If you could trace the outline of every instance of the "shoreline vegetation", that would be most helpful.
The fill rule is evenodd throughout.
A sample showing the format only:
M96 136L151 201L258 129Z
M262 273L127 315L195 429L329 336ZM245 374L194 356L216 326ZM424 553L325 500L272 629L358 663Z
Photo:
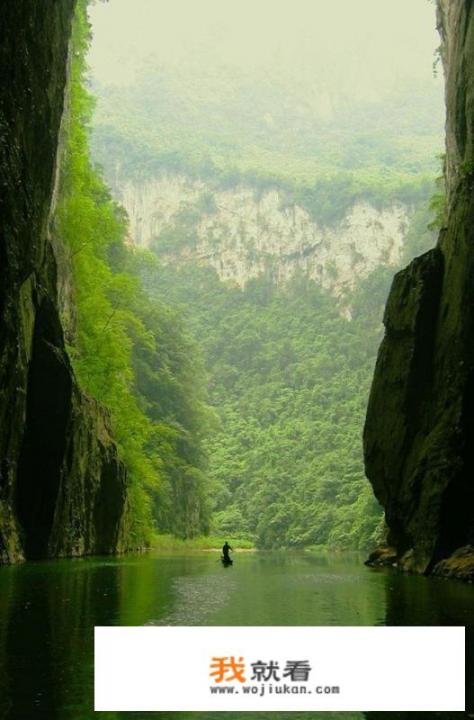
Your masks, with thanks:
M189 550L193 551L202 550L221 550L226 539L216 535L200 536L185 539L176 537L170 534L165 534L157 533L152 538L149 550L161 550L170 551ZM255 551L258 549L253 542L246 539L229 537L227 539L232 548L239 551Z
M314 545L289 548L290 547L270 548L260 547L254 542L248 539L230 536L226 538L222 536L213 535L182 539L169 534L155 533L148 548L144 548L144 552L163 551L170 551L177 552L182 550L191 551L220 551L226 539L236 552L261 552L265 553L272 552L299 552L318 553L322 555L341 555L350 554L365 555L361 550L349 550L345 548L336 548L324 545Z

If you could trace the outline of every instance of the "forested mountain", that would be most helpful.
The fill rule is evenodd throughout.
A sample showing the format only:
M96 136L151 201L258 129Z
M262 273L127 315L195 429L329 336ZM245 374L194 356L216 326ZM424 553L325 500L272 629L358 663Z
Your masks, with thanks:
M430 74L429 67L422 78L402 75L385 86L358 94L351 85L358 83L339 58L331 65L323 50L315 57L300 56L295 67L286 68L276 56L259 68L227 64L207 47L196 47L178 65L173 60L151 56L139 67L131 84L104 84L98 80L93 84L99 100L94 122L95 130L94 155L110 170L114 169L120 178L141 180L159 175L165 169L201 178L211 178L213 183L228 186L241 182L258 187L276 182L295 202L301 202L319 220L333 219L342 213L358 196L380 202L413 201L414 194L429 182L437 168L436 154L442 150L442 86Z
M283 287L276 286L271 273L249 281L244 288L220 281L215 271L192 262L178 264L166 263L142 271L150 296L165 297L181 307L191 331L203 350L210 379L210 400L217 410L219 423L206 440L213 486L214 510L213 526L216 532L247 537L266 547L319 544L347 548L366 548L381 532L381 514L364 477L361 453L361 431L376 351L381 337L381 319L385 299L394 269L381 265L344 297L344 308L350 308L350 317L341 314L341 303L301 272ZM433 234L426 230L429 212L420 213L407 238L407 253L414 251L409 239L431 243ZM159 241L153 247L160 256Z
M124 205L130 221L130 242L150 250L158 261L153 266L136 256L149 298L178 307L195 344L201 349L208 377L209 400L215 411L215 424L204 433L215 532L244 536L265 547L323 545L351 548L369 546L381 529L381 514L363 474L361 432L375 355L380 338L383 306L393 274L406 260L432 246L430 198L441 190L434 183L439 172L442 131L441 86L428 69L423 77L400 75L395 82L377 76L371 91L353 68L345 77L340 63L328 53L322 65L303 70L307 57L302 50L299 67L286 67L274 57L257 67L220 61L209 45L195 46L178 62L161 54L149 57L130 82L125 78L108 83L97 73L92 86L99 99L93 121L93 158L102 166L116 198Z

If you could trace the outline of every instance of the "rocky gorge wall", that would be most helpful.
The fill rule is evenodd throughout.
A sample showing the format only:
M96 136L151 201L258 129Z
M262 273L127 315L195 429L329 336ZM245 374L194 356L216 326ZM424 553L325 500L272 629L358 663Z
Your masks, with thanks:
M398 565L408 571L452 575L466 579L474 577L474 355L474 16L472 0L438 0L438 17L446 82L446 172L448 205L446 221L436 248L416 259L395 277L385 312L385 335L379 353L367 413L364 442L366 472L377 497L384 507L389 530L388 543L394 547Z
M243 185L217 191L204 181L192 180L183 175L164 173L158 177L140 183L110 177L116 196L128 212L132 243L147 248L157 239L160 244L160 257L165 262L177 263L191 261L214 269L222 281L228 281L243 287L250 280L270 271L276 284L282 285L299 272L316 281L320 286L338 296L346 289L352 289L357 279L365 277L380 265L399 266L411 213L407 206L396 203L380 210L368 202L356 202L342 218L330 226L316 222L305 208L292 204L285 204L283 195L276 189L267 189L257 194L251 187ZM170 237L169 250L162 243Z
M75 0L18 0L2 3L2 28L0 48L0 466L0 563L31 558L113 552L122 546L127 500L126 472L110 435L107 413L94 401L80 391L67 356L60 316L61 298L57 288L66 285L64 262L59 270L50 229L58 156L58 143L67 77L68 46Z

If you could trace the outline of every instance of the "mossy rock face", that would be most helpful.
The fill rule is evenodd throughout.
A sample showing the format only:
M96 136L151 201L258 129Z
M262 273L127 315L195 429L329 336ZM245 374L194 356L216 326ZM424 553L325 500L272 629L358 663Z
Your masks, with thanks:
M436 564L433 570L433 574L440 577L455 579L470 583L474 582L474 546L466 546L459 549L448 558L443 560Z
M474 291L474 197L472 176L465 169L474 166L474 16L471 3L464 0L439 0L438 9L443 45L442 52L446 73L448 218L436 248L417 259L395 277L388 301L384 320L386 331L378 356L368 408L364 436L366 472L378 498L385 508L390 544L397 548L399 567L410 572L430 572L436 563L473 541L474 535Z
M434 479L442 450L436 437L436 428L428 427L432 419L430 404L432 373L431 363L436 327L436 319L443 274L443 259L439 250L433 250L414 261L410 266L395 277L385 313L386 334L379 352L370 398L364 435L366 470L378 498L386 510L387 523L390 529L390 542L402 554L413 545L411 529L418 534L420 543L429 544L433 535L434 507L441 499L435 496L443 490ZM422 505L432 506L432 513L418 514ZM424 473L427 482L420 482L420 471ZM428 546L425 551L428 561L432 548Z
M68 46L75 0L42 0L39 4L28 0L20 0L2 4L2 42L0 49L0 202L1 220L0 236L0 562L10 562L26 558L114 551L121 547L126 503L126 474L109 433L107 414L94 402L79 390L66 353L59 309L58 288L68 283L66 264L58 268L50 232L50 221L57 169L58 144L67 76Z
M371 553L365 563L369 567L396 567L398 558L396 549L389 546L379 546Z

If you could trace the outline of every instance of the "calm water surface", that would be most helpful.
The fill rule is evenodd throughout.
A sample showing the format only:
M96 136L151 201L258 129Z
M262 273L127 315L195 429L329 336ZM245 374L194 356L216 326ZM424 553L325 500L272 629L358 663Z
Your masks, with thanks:
M32 563L0 569L0 717L18 720L87 720L94 717L105 720L161 718L180 719L191 715L176 713L93 713L93 626L98 625L463 625L468 626L468 655L473 650L474 588L459 583L399 575L390 571L375 571L364 568L361 558L352 556L322 557L308 553L237 553L234 567L223 568L216 553L192 553L186 556L155 554ZM320 713L193 713L195 720L269 718L295 720L306 718L388 720L392 718L455 718L464 714ZM474 668L472 657L468 667Z

